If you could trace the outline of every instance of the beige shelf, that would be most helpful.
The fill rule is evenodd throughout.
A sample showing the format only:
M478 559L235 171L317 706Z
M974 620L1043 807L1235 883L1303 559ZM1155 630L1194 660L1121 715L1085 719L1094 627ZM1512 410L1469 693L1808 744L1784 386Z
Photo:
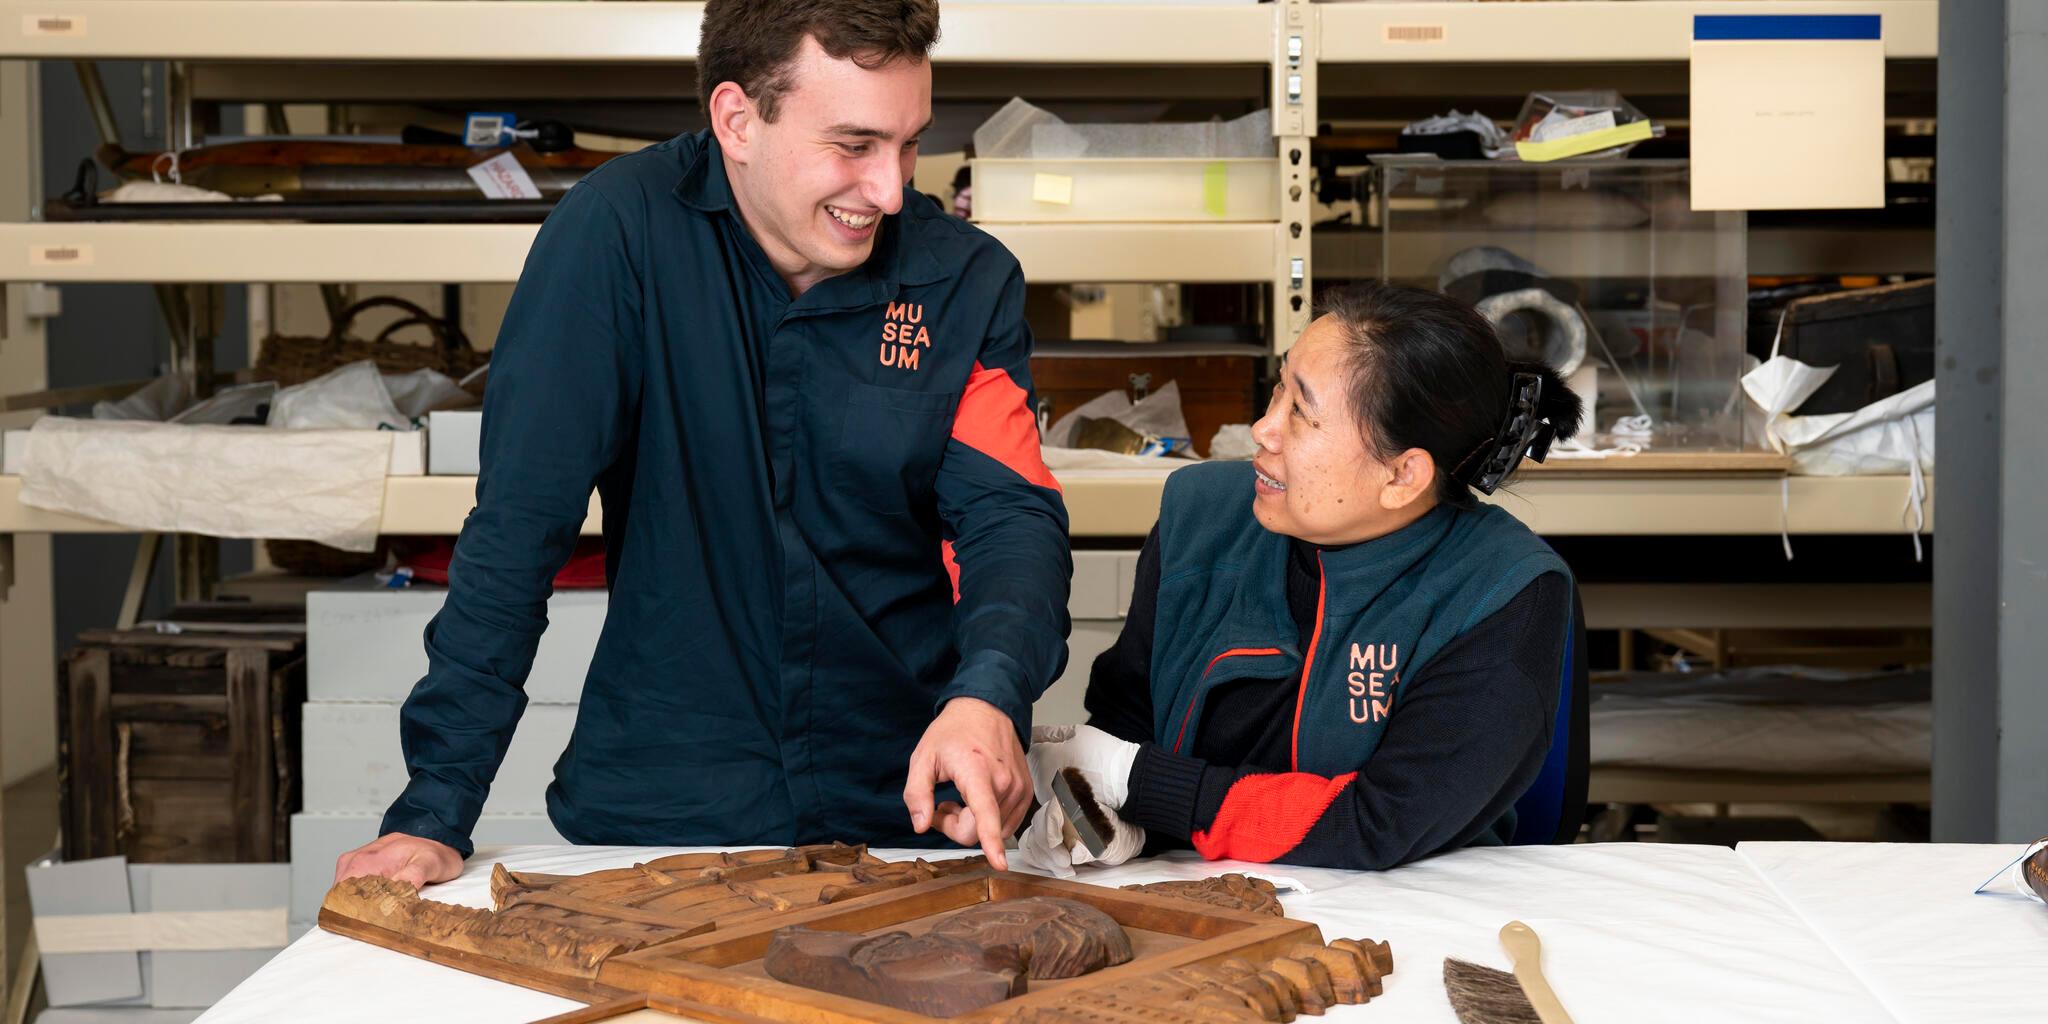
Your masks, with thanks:
M463 3L446 0L56 0L36 3L0 2L0 56L35 58L129 58L256 61L580 62L671 63L695 61L703 3L645 2L571 2ZM1265 63L1271 59L1273 16L1269 7L1186 4L1081 6L1021 3L947 6L934 60L963 63L1160 64Z
M1900 534L1907 531L1903 514L1910 485L1905 477L1790 477L1789 513L1781 512L1779 476L1694 476L1609 474L1598 476L1544 476L1524 480L1494 499L1545 535L1777 535L1783 524L1794 534ZM1060 474L1074 535L1139 537L1149 531L1155 519L1165 478L1164 474L1084 471ZM398 534L454 534L473 504L474 477L402 477L386 480L383 532ZM86 533L133 532L114 525L30 508L19 503L20 477L0 476L0 533ZM584 533L598 532L598 511L594 498ZM1932 495L1925 505L1932 530Z
M1452 254L1470 246L1503 244L1559 276L1633 276L1650 268L1653 246L1659 273L1665 276L1710 276L1716 272L1715 239L1707 232L1666 232L1655 235L1646 230L1558 230L1538 232L1479 229L1411 232L1399 246L1394 274L1404 278L1433 277ZM1934 266L1933 228L1773 227L1747 230L1745 272L1752 275L1932 273ZM1378 278L1383 244L1377 231L1320 230L1313 237L1316 273L1322 281Z
M1934 58L1937 48L1937 0L1553 0L1507 4L1415 2L1334 3L1319 5L1321 63L1517 63L1686 61L1689 57L1694 14L1878 13L1883 17L1885 53L1890 58Z
M516 281L538 225L309 224L233 222L183 222L138 224L64 223L0 224L0 280L60 282L152 282L281 283L341 281L490 283ZM1033 282L1222 282L1271 280L1277 272L1277 224L1170 225L1000 224L981 225L1015 251Z

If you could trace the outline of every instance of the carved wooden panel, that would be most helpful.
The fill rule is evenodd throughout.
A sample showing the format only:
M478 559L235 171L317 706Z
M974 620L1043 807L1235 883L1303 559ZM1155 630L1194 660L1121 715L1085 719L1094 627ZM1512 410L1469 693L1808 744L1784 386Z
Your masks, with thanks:
M1394 964L1387 944L1343 939L1325 944L1316 926L1285 918L1269 883L1240 876L1118 889L993 871L980 859L887 864L852 846L836 845L732 854L690 854L577 876L493 870L490 911L426 901L409 885L368 878L347 880L330 890L319 920L327 930L486 976L592 1003L591 1008L554 1019L556 1024L669 1014L717 1024L929 1024L935 1017L968 1024L1281 1024L1378 995Z

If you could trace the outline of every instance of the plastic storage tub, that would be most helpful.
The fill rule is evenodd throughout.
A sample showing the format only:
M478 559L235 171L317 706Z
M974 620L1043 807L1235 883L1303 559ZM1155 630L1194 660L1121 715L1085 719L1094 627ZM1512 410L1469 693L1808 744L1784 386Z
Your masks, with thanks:
M972 162L974 220L985 222L1273 222L1280 216L1278 159L1230 158L1084 158L1080 159L978 159Z

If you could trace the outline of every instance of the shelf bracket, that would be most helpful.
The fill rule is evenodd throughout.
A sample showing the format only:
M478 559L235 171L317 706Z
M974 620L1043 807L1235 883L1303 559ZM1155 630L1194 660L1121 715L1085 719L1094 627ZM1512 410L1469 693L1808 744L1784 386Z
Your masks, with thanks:
M1272 124L1279 156L1281 201L1272 292L1272 314L1269 320L1274 354L1283 354L1309 323L1313 310L1311 252L1313 164L1308 150L1317 129L1317 68L1321 14L1315 4L1304 0L1282 0L1273 4L1275 24L1272 70Z

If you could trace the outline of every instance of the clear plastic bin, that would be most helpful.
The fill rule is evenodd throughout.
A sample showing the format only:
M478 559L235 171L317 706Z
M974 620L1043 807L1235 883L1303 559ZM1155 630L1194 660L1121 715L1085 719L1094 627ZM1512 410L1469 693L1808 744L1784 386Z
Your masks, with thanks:
M1103 159L977 159L972 161L973 219L980 222L1270 222L1279 219L1279 161L1275 159L1229 158L1111 158Z
M1742 212L1695 212L1689 207L1689 164L1683 160L1613 160L1539 163L1374 158L1371 216L1381 231L1383 280L1452 293L1491 314L1514 358L1541 358L1569 376L1593 409L1588 446L1634 443L1655 451L1733 451L1758 444L1744 437L1742 392L1747 302L1746 219ZM1640 426L1643 415L1649 420L1648 437L1627 428Z

